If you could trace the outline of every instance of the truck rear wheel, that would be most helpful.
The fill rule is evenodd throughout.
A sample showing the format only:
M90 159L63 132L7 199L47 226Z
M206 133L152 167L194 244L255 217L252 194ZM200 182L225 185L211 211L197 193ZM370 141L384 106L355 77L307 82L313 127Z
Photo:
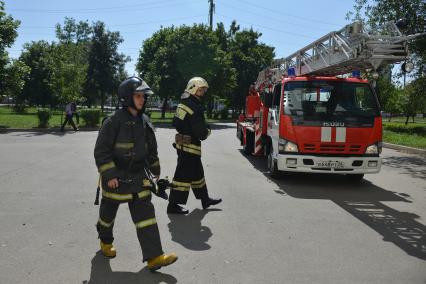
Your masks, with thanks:
M251 155L253 153L254 149L254 136L252 132L251 131L247 131L246 134L246 142L243 146L243 150L246 155Z

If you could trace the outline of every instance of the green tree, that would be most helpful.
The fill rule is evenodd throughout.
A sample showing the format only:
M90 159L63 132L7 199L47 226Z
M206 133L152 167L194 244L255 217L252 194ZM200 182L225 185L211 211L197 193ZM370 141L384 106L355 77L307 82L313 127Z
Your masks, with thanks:
M43 107L47 105L56 106L59 101L59 95L55 93L51 83L52 83L53 71L52 67L55 63L53 60L52 53L54 49L54 45L44 41L32 41L34 42L24 44L24 50L20 57L20 61L30 68L30 72L25 81L22 93L22 99L27 101L31 105L42 105Z
M76 22L75 19L66 16L63 25L59 24L55 25L56 32L56 36L60 43L73 43L77 44L82 43L87 43L90 41L93 31L93 27L89 24L87 20L83 21Z
M208 102L209 110L211 110L213 97L224 97L229 95L235 85L236 71L232 66L231 57L221 47L217 36L208 26L201 24L196 24L190 27L186 26L162 28L151 37L145 41L140 52L136 68L165 103L170 98L178 98L185 88L189 79L195 76L200 76L206 79L209 83L210 88L206 96ZM163 118L165 109L163 107Z
M266 45L258 41L262 34L251 29L241 31L239 26L233 21L228 32L228 53L231 55L233 67L237 70L237 85L233 93L232 104L236 110L240 111L240 110L244 109L246 96L247 96L250 85L254 83L257 78L259 71L271 65L274 57L274 48Z
M8 54L5 49L12 46L18 34L17 30L21 22L13 19L10 15L8 15L4 12L5 8L4 1L0 0L0 94L3 94L5 92L6 84L5 85L7 73L6 66L8 66L9 60Z
M88 66L85 60L85 57L81 55L85 52L85 46L71 43L52 44L52 50L50 55L53 63L51 67L52 74L50 84L54 93L61 104L66 104L69 102L84 102L83 93L83 88L86 78L87 68Z
M387 76L381 76L377 81L377 85L378 95L380 103L382 110L390 114L389 120L390 122L393 114L402 112L403 100L403 93L401 89L397 88Z
M423 78L419 78L412 81L408 84L404 90L405 99L403 103L403 108L406 119L405 124L408 124L409 117L412 117L414 123L414 118L417 113L426 113L426 80Z
M119 54L117 50L119 45L123 40L119 32L112 32L106 29L105 24L99 21L92 25L93 33L90 43L90 47L88 55L88 68L85 86L85 94L88 106L95 104L98 98L100 99L101 107L103 109L106 99L107 94L111 95L114 93L118 76L123 69L124 64L130 59L123 54Z
M5 90L5 96L12 97L15 105L15 109L22 110L24 104L24 100L22 96L22 91L26 80L27 80L31 70L27 65L20 60L15 59L10 62L6 67L6 75L4 80Z
M89 25L88 21L82 21L76 22L74 18L66 17L62 25L58 23L56 26L56 35L59 42L55 44L52 53L54 63L53 67L52 86L55 92L59 96L60 104L65 104L72 101L82 102L86 100L83 96L83 88L86 81L86 77L88 66L88 58L93 28Z

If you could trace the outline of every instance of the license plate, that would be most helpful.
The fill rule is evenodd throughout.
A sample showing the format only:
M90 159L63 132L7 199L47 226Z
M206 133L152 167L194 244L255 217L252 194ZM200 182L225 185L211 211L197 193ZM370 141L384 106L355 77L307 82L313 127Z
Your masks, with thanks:
M337 161L321 161L317 162L317 167L326 168L343 168L344 166L343 162Z

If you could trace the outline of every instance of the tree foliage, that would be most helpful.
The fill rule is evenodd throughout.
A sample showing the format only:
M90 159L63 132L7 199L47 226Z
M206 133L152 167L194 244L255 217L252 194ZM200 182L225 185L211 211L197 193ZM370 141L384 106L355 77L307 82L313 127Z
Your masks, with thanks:
M237 77L237 85L233 92L232 105L239 110L243 109L245 104L245 97L247 96L250 85L254 83L258 76L258 72L267 67L270 66L274 57L274 48L258 42L258 41L262 34L251 29L241 31L239 26L233 21L227 35L228 52L232 58L233 67L238 70Z
M120 78L121 73L123 72L125 63L131 59L117 52L119 44L123 42L123 38L121 37L119 32L112 32L106 29L105 24L99 21L93 24L93 34L90 43L90 48L88 56L88 63L87 78L85 85L86 98L89 106L95 103L96 98L100 98L102 108L103 108L107 94L113 94L117 88Z
M30 43L26 43L24 46L24 50L20 57L20 61L30 68L30 72L25 81L20 102L21 101L25 101L32 105L42 105L43 107L47 105L54 106L59 103L59 96L55 94L51 84L53 76L53 71L52 67L55 63L51 55L54 49L53 45L43 40L41 41L34 41Z
M188 81L191 77L200 76L208 81L210 87L206 98L210 110L213 97L226 98L231 107L241 108L250 84L255 80L260 70L271 63L273 56L273 48L259 43L258 40L261 34L248 29L241 31L234 21L227 33L223 25L219 23L215 32L203 24L196 24L190 27L186 26L162 28L151 37L144 42L139 57L136 69L142 74L144 78L164 100L171 98L178 98L185 88Z
M218 39L213 31L205 25L199 24L191 27L186 26L162 28L151 37L145 41L141 50L136 68L143 75L145 79L162 99L166 100L170 98L178 98L185 88L189 79L195 76L200 76L206 79L209 83L210 87L206 97L208 101L212 100L213 96L223 97L229 94L235 85L236 71L231 65L231 58L225 51L221 49Z
M22 91L26 80L28 80L31 69L25 63L20 60L11 60L11 62L6 66L5 70L6 75L3 82L5 87L5 95L12 98L16 105L22 105L24 100L22 96Z
M404 90L403 108L406 118L406 125L410 116L414 116L418 113L426 113L426 80L423 78L419 78L412 81L408 84Z
M17 36L17 30L20 24L20 21L14 20L12 16L8 15L4 12L5 8L4 1L0 0L0 95L5 94L3 93L8 92L6 84L7 80L10 84L10 78L7 74L7 67L9 63L9 58L6 49L12 46ZM19 85L19 81L11 85ZM8 79L6 79L7 75L9 77Z
M57 42L38 41L25 44L20 59L12 69L16 74L20 72L29 71L28 76L22 76L24 82L21 93L19 90L19 82L15 82L15 91L20 93L15 95L17 104L46 105L55 106L59 104L63 105L71 101L75 101L81 103L86 102L89 106L99 102L104 103L106 95L112 95L117 88L119 83L126 75L124 66L128 59L126 56L117 52L118 46L123 40L118 32L111 32L106 29L104 22L96 22L91 25L86 21L77 22L72 18L65 18L63 25L57 23L56 28ZM29 68L26 69L19 68L21 63Z
M53 91L57 96L60 104L64 105L70 102L84 102L85 100L83 96L83 86L86 80L87 66L87 54L85 45L69 43L59 43L53 45L51 55L53 64L51 67L52 71L52 75L50 83Z

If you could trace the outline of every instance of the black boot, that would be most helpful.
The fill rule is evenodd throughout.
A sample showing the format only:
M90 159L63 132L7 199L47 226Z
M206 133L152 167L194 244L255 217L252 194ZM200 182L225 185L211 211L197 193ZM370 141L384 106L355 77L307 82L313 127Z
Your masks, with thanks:
M203 209L207 209L209 206L218 204L223 201L222 200L221 198L215 199L209 197L207 198L202 200L202 205Z
M177 204L173 203L169 203L167 209L167 213L170 214L187 214L189 211L183 207Z

